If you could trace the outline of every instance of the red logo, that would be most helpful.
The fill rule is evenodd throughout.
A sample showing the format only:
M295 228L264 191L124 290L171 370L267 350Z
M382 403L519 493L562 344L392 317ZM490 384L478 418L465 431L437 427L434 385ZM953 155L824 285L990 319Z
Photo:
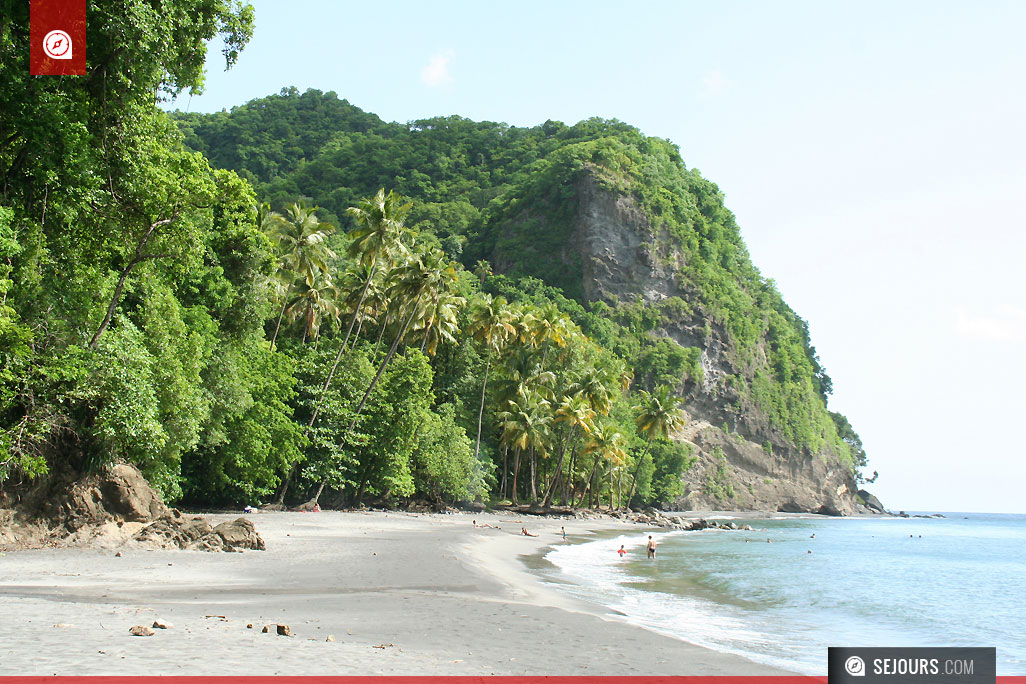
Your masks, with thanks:
M30 74L35 75L86 75L86 0L30 0Z

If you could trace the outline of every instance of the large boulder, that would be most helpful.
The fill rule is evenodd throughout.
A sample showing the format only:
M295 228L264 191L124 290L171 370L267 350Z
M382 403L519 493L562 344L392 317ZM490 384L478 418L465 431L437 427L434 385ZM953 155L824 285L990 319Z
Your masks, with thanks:
M885 510L879 499L864 489L860 489L858 492L858 496L862 499L866 507L875 512L884 514Z
M244 518L239 518L235 520L222 523L213 528L213 533L219 536L222 540L226 550L250 549L255 550L265 550L265 543L257 532L252 522Z
M158 492L151 487L137 468L127 464L117 464L98 472L78 477L71 472L55 473L41 480L22 495L15 510L0 511L0 547L79 546L114 548L127 544L166 549L193 549L209 551L264 550L265 545L251 522L242 518L215 526L203 517L186 515L165 505Z

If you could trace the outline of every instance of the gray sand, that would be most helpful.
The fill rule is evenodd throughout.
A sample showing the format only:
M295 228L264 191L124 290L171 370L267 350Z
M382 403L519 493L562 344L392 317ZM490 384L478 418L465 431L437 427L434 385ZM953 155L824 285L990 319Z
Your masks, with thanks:
M6 552L0 559L0 675L351 675L355 674L578 675L756 675L789 674L736 656L706 649L629 624L595 606L571 598L537 580L518 559L558 541L561 524L570 535L617 527L643 534L646 528L619 522L518 518L502 514L416 515L397 513L262 513L251 516L269 550L216 554L193 551L124 550L120 559L108 550L73 549ZM149 637L130 636L130 626L151 623L158 617L174 625ZM275 636L273 624L288 623L293 638ZM473 528L471 518L503 528ZM531 539L518 534L522 526L539 536ZM260 633L265 624L272 624L271 634ZM215 523L236 516L213 516Z

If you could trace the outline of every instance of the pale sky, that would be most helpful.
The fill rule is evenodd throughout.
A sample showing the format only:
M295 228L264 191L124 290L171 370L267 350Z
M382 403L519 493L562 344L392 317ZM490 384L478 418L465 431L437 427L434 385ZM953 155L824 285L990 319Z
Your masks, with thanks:
M330 91L389 121L453 114L529 127L551 119L571 123L593 116L619 119L680 145L685 162L719 185L761 272L776 281L786 300L809 324L814 344L835 385L830 407L848 415L881 477L871 490L894 510L1026 512L1026 449L1018 433L1026 410L1026 267L1026 5L1021 2L682 2L355 3L254 1L257 25L254 39L230 73L213 47L205 96L182 97L175 106L204 113L231 107L291 85Z

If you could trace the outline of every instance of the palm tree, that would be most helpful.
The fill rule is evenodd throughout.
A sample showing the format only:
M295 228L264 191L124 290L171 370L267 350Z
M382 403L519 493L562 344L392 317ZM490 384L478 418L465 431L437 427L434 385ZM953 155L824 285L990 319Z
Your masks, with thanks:
M541 504L543 508L548 506L552 494L559 478L566 452L568 448L572 451L576 448L576 439L579 429L587 434L591 433L596 413L585 400L577 396L567 396L564 400L555 414L555 422L563 422L568 424L569 428L558 457L554 473L547 488Z
M531 348L513 347L507 355L504 363L500 368L500 372L497 381L497 392L500 403L512 400L518 395L530 390L538 393L544 398L550 401L553 397L552 387L556 381L556 375L550 371L543 370L536 353Z
M339 288L342 295L340 302L340 315L355 315L360 295L364 295L364 302L353 335L358 340L363 326L368 319L377 320L387 304L384 298L384 288L379 276L370 279L370 269L357 262L350 265L342 275L342 283ZM369 279L371 284L366 293L363 293L363 287Z
M521 453L525 450L530 450L532 469L532 502L537 501L537 493L533 478L534 470L534 457L538 450L544 452L549 432L549 425L552 419L549 402L536 392L527 390L506 404L505 409L498 414L502 432L501 443L507 447L512 446L514 450L513 478L511 499L513 504L518 504L518 479Z
M485 260L478 260L474 267L473 273L479 278L482 285L488 277L492 275L493 271L489 262Z
M416 256L399 268L392 300L398 311L403 312L398 319L403 321L397 334L377 373L367 389L355 410L353 418L347 430L352 430L369 396L406 335L414 318L420 315L425 321L430 312L422 307L423 300L435 299L436 293L455 288L458 276L455 265L446 260L444 252L437 249L432 249L422 255Z
M316 215L317 207L308 207L299 203L293 203L286 210L287 216L267 211L266 206L259 212L262 228L274 244L279 255L278 272L283 275L283 280L292 281L301 277L307 285L312 287L318 274L328 272L327 258L335 258L334 252L327 247L326 241L335 231L335 227L328 223L320 221ZM287 288L272 337L271 346L273 351L284 313L289 301Z
M455 287L458 277L455 265L446 260L444 252L437 249L431 249L425 253L412 257L407 263L397 268L394 291L392 299L400 313L398 320L403 322L376 374L356 407L346 433L352 433L364 406L407 333L413 320L418 314L425 318L428 314L422 306L424 299L434 299L437 292L446 292ZM367 462L356 497L357 502L361 499L369 480L371 461ZM316 502L325 485L323 481L311 502Z
M382 257L392 258L405 250L401 240L403 234L411 232L403 225L412 203L403 203L401 196L391 190L386 194L383 187L371 198L362 199L346 211L357 221L357 227L348 233L352 241L348 250L350 255L359 258L360 264L366 268L367 276L357 301L345 336L337 353L307 427L313 426L324 398L347 346Z
M291 300L286 304L285 313L290 321L303 319L303 344L311 336L316 340L318 336L322 317L327 316L334 321L338 319L340 311L336 303L339 293L326 274L318 274L311 285L304 280L299 283Z
M613 423L603 423L595 427L583 449L585 455L595 454L595 456L592 469L585 483L578 505L583 503L594 480L600 461L604 459L614 464L622 464L626 458L626 453L624 449L624 436Z
M641 402L633 408L639 413L635 420L636 425L640 432L648 437L646 446L638 460L633 476L629 495L627 501L628 507L632 502L636 491L637 481L643 461L649 450L656 436L667 437L669 433L677 430L684 426L685 422L684 412L677 406L683 401L676 397L671 396L669 387L661 386L652 393L641 390Z
M585 372L570 388L570 393L585 399L594 411L603 415L607 415L611 409L615 391L610 387L615 387L616 379L614 375L615 371L610 366L590 366Z
M412 327L410 335L412 341L420 339L420 350L430 356L435 357L439 343L446 342L455 346L459 344L456 336L459 332L458 313L466 304L465 298L447 290L438 290L428 302L422 307L417 319Z
M560 347L565 347L568 335L573 326L569 320L558 308L554 303L548 303L534 314L533 327L535 345L543 349L541 365L545 365L549 348L547 343L552 343Z
M493 353L499 354L509 339L517 332L513 322L513 313L503 296L493 298L486 293L473 301L469 317L468 333L484 347L486 365L482 386L475 451L475 461L479 456L483 417L489 372Z

